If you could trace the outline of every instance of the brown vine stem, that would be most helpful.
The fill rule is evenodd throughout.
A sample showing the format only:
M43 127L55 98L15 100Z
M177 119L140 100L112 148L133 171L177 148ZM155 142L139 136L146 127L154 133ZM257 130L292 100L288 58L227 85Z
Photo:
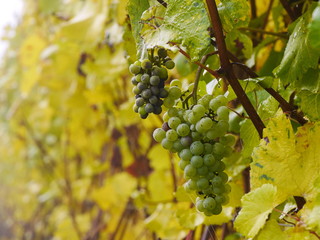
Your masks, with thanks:
M289 2L286 0L280 0L281 3L287 12L292 21L295 21L297 18L296 14L294 12L291 8Z
M158 2L166 8L167 7L167 3L165 1L161 0L157 0Z
M281 38L288 39L288 36L284 33L279 33L271 32L260 29L253 28L247 27L243 27L238 29L240 30L254 32L260 33L268 35L276 36Z
M243 106L246 111L259 134L261 139L263 135L263 130L265 127L261 119L254 108L241 86L234 74L232 68L232 66L229 60L226 45L223 34L221 21L219 16L216 4L214 0L206 0L207 6L212 27L215 34L216 41L222 70L225 74L225 77L233 89Z
M289 103L277 92L272 88L266 88L262 86L269 94L277 100L284 113L288 114L290 117L298 122L302 125L303 125L308 122L307 121L307 120L303 118L303 116L296 111L293 106ZM232 64L236 64L239 66L251 77L255 78L259 77L257 74L248 67L246 65L239 63L234 63Z

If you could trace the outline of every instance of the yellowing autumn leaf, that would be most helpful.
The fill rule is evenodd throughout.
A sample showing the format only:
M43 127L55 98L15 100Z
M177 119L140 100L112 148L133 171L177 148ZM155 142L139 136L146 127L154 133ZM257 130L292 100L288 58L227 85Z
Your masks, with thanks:
M302 196L308 198L312 191L315 179L319 176L320 170L320 160L319 162L320 150L319 146L320 140L320 123L310 123L298 128L297 133L294 134L290 121L282 112L278 112L275 118L270 121L267 127L264 131L264 139L262 139L259 146L253 151L253 161L251 164L251 185L253 190L266 183L270 183L278 187L278 198L284 200L290 196Z

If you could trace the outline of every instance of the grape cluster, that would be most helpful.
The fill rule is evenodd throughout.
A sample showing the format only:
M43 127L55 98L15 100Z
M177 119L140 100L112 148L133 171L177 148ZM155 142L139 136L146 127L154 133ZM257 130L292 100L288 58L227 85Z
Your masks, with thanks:
M227 204L229 200L228 195L231 189L227 183L228 177L224 171L225 165L221 159L228 156L232 153L232 146L235 142L234 136L226 133L229 127L228 121L229 119L229 109L225 106L228 100L222 95L218 96L214 98L210 95L205 95L192 108L187 110L173 107L168 109L164 116L164 123L162 128L157 128L153 133L154 140L161 143L162 147L172 152L177 152L180 158L179 166L184 172L184 176L187 181L184 186L188 192L195 191L197 195L196 204L196 208L208 216L219 214L222 210L222 205Z
M152 49L148 59L145 59L141 61L137 61L129 67L130 72L135 75L131 80L132 84L134 85L133 89L133 93L136 94L135 99L136 97L135 103L133 108L136 113L139 113L141 118L143 119L147 118L150 113L159 114L162 112L162 105L169 106L173 106L175 99L179 98L180 96L177 90L165 88L165 82L168 78L168 73L167 69L171 69L174 68L175 64L172 59L167 56L167 51L163 48L159 48L156 56L155 53L156 49ZM180 88L179 90L181 95ZM175 96L179 95L178 97Z

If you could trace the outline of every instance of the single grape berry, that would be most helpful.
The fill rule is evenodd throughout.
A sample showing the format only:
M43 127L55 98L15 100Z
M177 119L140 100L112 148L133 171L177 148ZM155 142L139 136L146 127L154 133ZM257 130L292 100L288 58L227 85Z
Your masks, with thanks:
M141 63L141 65L142 69L147 70L152 68L152 64L150 60L148 59L144 59Z
M169 69L173 69L175 67L175 63L171 60L169 60L165 62L165 67Z

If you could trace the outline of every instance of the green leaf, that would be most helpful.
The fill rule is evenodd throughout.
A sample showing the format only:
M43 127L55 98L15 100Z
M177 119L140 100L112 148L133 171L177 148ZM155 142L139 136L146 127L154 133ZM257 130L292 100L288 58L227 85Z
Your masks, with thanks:
M320 51L316 51L316 49L312 48L308 35L308 24L310 20L310 13L308 12L298 20L290 37L287 45L285 51L284 56L279 66L274 70L274 74L282 80L283 84L287 84L291 83L295 86L299 86L303 85L302 81L304 81L304 74L311 68L317 69L318 65L318 60L320 55ZM300 81L300 85L298 84Z
M309 33L310 45L315 49L318 51L320 51L320 40L319 42L320 36L320 3L318 3L318 5L313 12L312 17L311 23L309 25Z
M140 36L140 32L143 26L142 22L141 24L140 22L142 14L150 6L148 0L129 0L128 2L128 6L127 8L131 23L132 33L133 36L135 40L137 49L139 51L142 47L142 40ZM142 53L140 51L140 53L138 55Z
M320 93L314 93L304 90L306 91L301 91L298 95L301 99L301 108L304 113L311 121L318 121L320 118Z
M247 1L245 0L236 0L238 1L230 0L222 0L220 4L218 5L218 9L222 24L225 31L228 32L232 31L232 29L234 29L242 27L247 27L249 23L250 19L250 8Z
M274 78L269 76L265 76L265 77L252 78L244 79L243 81L249 82L253 82L258 84L264 88L268 88L272 87L273 82Z
M276 240L281 240L285 239L285 235L281 229L278 223L275 219L268 220L264 227L260 232L257 237L256 240L271 240L269 239Z
M245 34L237 30L233 30L226 35L226 42L228 50L229 50L236 54L240 49L246 58L250 58L252 54L253 50L253 44L251 39Z
M264 130L264 137L260 142L259 147L255 148L253 154L253 161L251 164L251 185L252 189L258 188L265 183L271 183L278 187L278 198L284 200L290 196L303 196L307 199L313 190L313 184L320 171L320 164L318 158L320 154L320 148L318 147L320 140L320 123L310 123L298 128L297 133L294 134L290 121L281 111L278 111L276 117L270 120L267 126Z
M242 204L242 208L239 214L234 223L235 227L239 232L248 237L254 237L264 225L267 219L273 208L277 206L279 202L276 197L277 192L277 188L270 184L265 184L260 187L243 196L241 200Z
M168 5L165 14L163 22L161 26L154 29L150 29L142 34L147 48L151 48L155 46L163 46L170 49L168 42L173 42L182 44L186 49L188 53L191 57L192 61L199 60L210 45L210 36L207 29L210 25L204 5L203 1L199 0L193 0L189 1L181 0L170 0L166 1Z
M251 157L252 152L253 148L259 144L259 139L260 139L259 135L251 121L252 120L246 119L243 121L242 121L240 129L240 136L243 142L243 149L241 153L242 153L243 158L246 158Z

